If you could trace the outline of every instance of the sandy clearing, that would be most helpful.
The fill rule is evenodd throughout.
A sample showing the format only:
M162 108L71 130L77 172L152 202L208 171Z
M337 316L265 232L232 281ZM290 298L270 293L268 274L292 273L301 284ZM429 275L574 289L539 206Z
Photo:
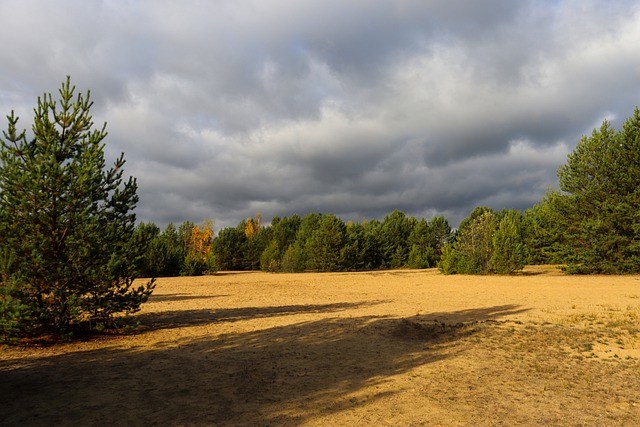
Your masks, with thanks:
M550 267L528 267L521 276L442 276L435 270L310 274L272 274L257 272L222 272L214 276L159 279L154 295L135 319L141 325L134 334L101 336L87 341L43 347L26 346L2 347L0 354L0 393L5 397L0 416L5 425L281 425L332 426L389 425L636 425L640 415L640 323L640 276L565 276Z

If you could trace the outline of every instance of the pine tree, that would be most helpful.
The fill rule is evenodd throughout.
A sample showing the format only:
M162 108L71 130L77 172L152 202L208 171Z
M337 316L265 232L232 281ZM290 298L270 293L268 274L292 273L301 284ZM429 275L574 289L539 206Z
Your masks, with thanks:
M332 214L323 216L318 226L314 231L306 245L307 261L310 268L316 271L336 271L341 269L343 264L342 251L345 241L346 226L339 218Z
M136 312L154 288L153 279L143 286L134 286L134 274L144 249L137 246L132 238L135 227L134 209L138 200L135 178L123 179L124 155L119 156L111 169L105 169L104 140L107 135L106 126L93 130L90 93L74 95L75 90L68 77L59 90L60 99L55 101L50 93L38 98L31 138L17 129L18 119L13 112L8 116L8 128L0 142L0 218L1 244L10 250L14 259L11 280L19 290L25 304L31 308L35 326L67 334L80 324L94 325L107 322L114 314Z
M548 201L556 217L561 223L563 257L570 272L591 273L630 273L640 271L640 110L636 108L633 116L626 120L622 129L617 131L606 121L588 137L583 138L558 172L562 194L551 194Z
M402 211L394 210L391 214L385 217L383 222L381 231L382 235L382 251L384 258L385 266L389 268L399 268L404 267L408 259L410 248L408 245L409 236L411 232L411 225L409 220Z
M410 250L408 257L407 266L415 269L427 268L436 263L436 244L434 231L430 226L426 219L423 218L414 222L410 235L408 243Z

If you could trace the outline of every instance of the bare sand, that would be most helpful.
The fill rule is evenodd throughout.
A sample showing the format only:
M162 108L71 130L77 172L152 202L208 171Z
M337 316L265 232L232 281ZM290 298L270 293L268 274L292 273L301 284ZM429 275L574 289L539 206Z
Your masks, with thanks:
M133 320L141 324L133 332L109 333L74 342L49 345L29 343L0 347L0 424L22 426L152 425L165 426L386 426L640 425L640 276L565 276L552 267L528 267L523 274L511 276L442 276L435 270L414 270L313 274L271 274L259 272L222 272L213 276L159 279L153 296Z

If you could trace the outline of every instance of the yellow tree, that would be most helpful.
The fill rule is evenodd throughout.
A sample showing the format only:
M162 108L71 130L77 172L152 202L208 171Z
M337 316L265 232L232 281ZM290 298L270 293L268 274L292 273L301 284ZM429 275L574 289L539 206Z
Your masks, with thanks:
M248 218L245 222L245 235L247 238L251 238L257 235L261 228L262 215L259 211L255 216L255 218Z
M188 252L184 260L180 275L193 276L200 275L207 271L213 271L213 262L212 255L213 222L209 219L205 219L202 225L193 227L190 234Z
M213 227L213 221L209 219L205 219L201 227L196 225L192 230L190 241L190 250L193 255L205 262L211 253L213 234L214 236Z

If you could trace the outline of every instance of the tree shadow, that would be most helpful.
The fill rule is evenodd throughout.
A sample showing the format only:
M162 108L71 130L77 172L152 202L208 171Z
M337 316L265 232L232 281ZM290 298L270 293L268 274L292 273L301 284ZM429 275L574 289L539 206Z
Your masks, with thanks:
M174 294L152 294L147 302L150 303L170 302L202 299L208 299L226 297L229 295L193 295L181 293L176 293Z
M497 306L469 309L447 312L432 312L428 314L414 316L414 318L426 321L435 321L450 324L463 322L467 323L472 322L480 322L493 321L508 316L521 314L530 310L517 305L508 304Z
M363 302L324 304L293 305L283 306L253 307L218 309L179 310L145 313L131 316L130 321L134 323L139 322L140 326L138 332L145 332L150 329L154 330L169 329L210 324L224 322L236 322L246 320L281 316L316 313L327 313L368 307L386 302L384 301L365 301Z
M263 425L298 425L379 400L400 391L385 386L397 376L420 366L456 356L463 349L454 345L456 341L479 331L477 322L492 320L523 311L516 306L499 306L399 319L383 316L333 317L246 332L203 336L129 348L117 346L53 356L0 362L0 395L4 396L0 417L5 425L162 425L167 426L190 425L256 426ZM240 309L226 319L248 318L257 314ZM437 320L445 317L451 319L475 319L467 323L448 324ZM444 325L435 333L428 328L429 321ZM277 315L274 309L262 315ZM282 313L295 311L291 306ZM332 303L327 310L337 309Z

